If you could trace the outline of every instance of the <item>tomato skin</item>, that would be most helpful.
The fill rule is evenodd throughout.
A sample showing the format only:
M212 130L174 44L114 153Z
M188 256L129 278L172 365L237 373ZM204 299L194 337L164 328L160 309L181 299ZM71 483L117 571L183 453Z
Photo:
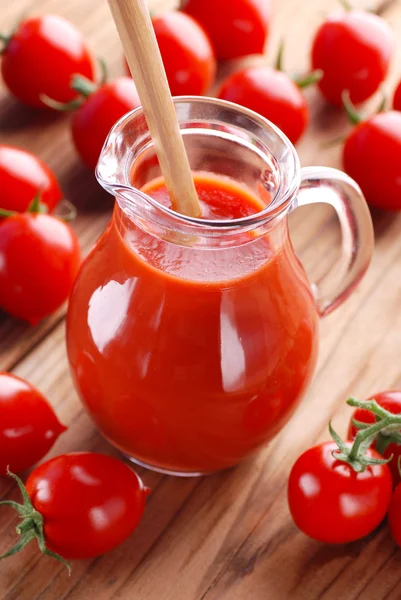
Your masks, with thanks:
M49 460L36 468L26 481L26 488L33 505L43 516L46 546L66 559L83 559L98 556L113 549L125 540L136 528L144 511L146 497L149 491L135 472L124 463L109 456L87 452L64 454Z
M306 101L298 86L284 73L267 66L257 66L243 69L230 76L223 82L218 94L218 98L233 102L255 111L272 122L283 131L294 144L299 140L309 121L309 113Z
M76 96L76 92L70 88L71 77L75 74L80 74L92 80L95 76L95 69L94 62L82 35L70 22L59 16L50 14L24 20L13 34L2 56L1 68L4 82L13 95L26 104L33 107L48 108L40 99L40 95L44 94L56 101L65 103L71 101Z
M189 0L183 9L203 26L210 37L218 59L227 60L242 57L251 54L263 54L268 37L270 20L270 0L230 0L228 11L227 0Z
M42 394L27 382L10 373L0 372L0 475L6 475L8 467L12 473L18 473L30 467L41 459L51 448L61 433L68 429L59 422L51 406Z
M203 95L210 87L214 80L216 72L216 61L211 43L207 35L201 26L193 18L186 14L178 11L170 11L152 19L154 29L163 61L172 96L187 95Z
M0 224L0 308L13 316L27 321L33 325L56 310L67 299L81 262L81 255L77 237L69 225L50 215L44 214L22 213L3 220Z
M360 186L368 203L379 208L394 210L401 210L401 113L394 110L377 114L356 126L346 140L343 150L343 165L345 170Z
M335 12L319 27L314 39L312 49L312 63L313 69L323 69L324 75L318 85L323 95L330 103L342 106L342 90L349 90L351 101L357 103L364 101L374 94L386 77L388 72L395 45L392 30L385 20L372 13L360 10Z
M49 212L53 211L63 196L55 175L47 165L37 157L29 152L16 147L5 145L0 145L0 209L22 212L26 211L40 190L40 201L48 207Z
M309 449L298 458L291 471L288 484L288 498L290 511L296 525L307 535L322 542L339 544L354 541L363 537L373 531L385 517L391 499L392 489L392 482L390 470L386 464L368 466L363 473L356 473L349 465L334 458L331 453L339 448L334 442L326 442ZM367 454L376 458L382 458L375 450L369 449Z
M401 111L401 80L395 91L394 97L393 100L393 106L394 110Z
M375 399L380 406L394 414L401 414L401 390L390 390L374 395L367 399L368 401ZM385 458L392 458L388 465L392 475L394 485L398 484L401 480L398 468L398 459L401 455L401 446L393 442L388 445L382 455ZM373 424L375 421L375 417L373 413L358 407L353 413L350 420L348 432L348 439L354 440L358 430L352 423L352 419L365 423L369 423ZM376 443L374 442L371 447L376 449Z
M77 151L85 164L90 168L95 168L105 140L112 126L126 113L140 106L140 100L133 80L129 77L121 77L103 85L90 95L81 107L72 116L72 137Z

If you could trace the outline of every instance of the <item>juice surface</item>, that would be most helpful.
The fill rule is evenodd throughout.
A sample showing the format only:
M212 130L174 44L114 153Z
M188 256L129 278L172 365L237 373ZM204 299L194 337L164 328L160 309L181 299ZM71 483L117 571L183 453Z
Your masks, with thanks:
M70 302L67 331L68 352L73 374L84 404L105 436L124 452L147 465L175 472L210 472L233 465L252 453L275 434L288 418L309 382L316 362L317 346L317 311L306 276L293 252L284 222L277 226L283 228L282 243L273 253L268 235L237 248L198 251L163 242L133 226L122 238L121 209L117 207L113 221L83 265ZM257 198L237 185L223 179L197 176L195 180L204 216L209 219L232 219L258 212L262 207ZM162 203L170 205L163 182L157 181L143 189Z

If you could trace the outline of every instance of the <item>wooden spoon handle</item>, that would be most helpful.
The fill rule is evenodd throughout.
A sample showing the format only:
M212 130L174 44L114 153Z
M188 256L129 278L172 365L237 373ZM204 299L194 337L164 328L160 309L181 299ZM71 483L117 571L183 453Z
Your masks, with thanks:
M135 82L163 176L175 210L189 216L199 216L201 211L187 155L185 149L161 56L145 0L109 0L110 7L123 47L131 73Z

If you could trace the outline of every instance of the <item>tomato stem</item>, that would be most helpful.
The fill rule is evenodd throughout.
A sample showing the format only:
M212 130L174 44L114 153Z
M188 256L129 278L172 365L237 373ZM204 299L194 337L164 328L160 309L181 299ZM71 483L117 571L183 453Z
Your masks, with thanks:
M330 422L329 429L331 434L339 449L338 451L333 452L333 456L337 459L347 463L357 472L362 472L370 465L384 464L389 462L392 457L385 459L378 459L367 456L367 450L375 439L381 439L379 436L387 437L389 441L383 440L383 448L377 447L377 450L383 452L388 444L392 440L391 436L400 436L401 420L401 414L393 414L383 408L374 400L362 402L350 397L347 401L348 405L370 411L376 416L376 422L371 425L364 424L359 430L351 447L342 440L334 430Z
M346 11L350 11L353 10L353 7L351 3L347 0L339 0L340 3Z
M51 108L60 112L71 112L76 110L80 108L85 101L83 97L77 98L67 103L59 102L51 98L45 94L41 94L40 99L45 105Z
M279 47L275 63L275 69L279 71L283 71L283 61L284 47L284 43L282 40L279 45Z
M36 539L40 549L43 553L57 560L65 565L71 574L71 568L68 562L61 556L47 548L44 535L44 525L42 515L33 506L22 480L16 475L12 473L8 470L8 475L15 480L20 490L23 502L22 504L11 501L1 501L0 506L9 506L15 509L19 515L22 521L16 528L16 532L20 536L16 544L5 553L0 556L0 560L15 554L22 550L28 544L33 540Z
M319 82L322 78L324 74L323 70L317 69L303 76L293 76L293 80L299 88L305 88L309 86Z
M100 68L100 77L99 81L97 85L99 87L105 84L108 78L108 70L107 65L105 61L102 57L97 57L97 61Z
M382 98L380 103L376 111L376 113L384 112L386 110L387 104L387 95L385 91L383 89L382 92Z
M391 423L388 417L384 419L380 420L371 426L365 429L359 430L356 436L353 444L349 453L349 459L352 461L358 460L360 458L361 452L365 453L366 449L371 445L375 438L377 433L378 433L385 427Z
M54 216L67 223L75 219L77 215L77 209L70 201L64 198L60 202L54 214ZM25 212L36 214L48 214L48 206L40 201L41 195L41 191L40 189ZM0 218L8 218L20 214L18 211L12 211L0 208Z
M0 208L0 217L8 218L13 216L17 214L17 212L16 211L12 211Z
M401 445L401 435L400 430L401 426L400 415L394 415L384 409L374 401L360 402L352 398L348 400L348 404L352 406L368 410L374 414L377 422L381 423L381 429L377 435L376 440L376 449L382 456L390 443ZM352 421L355 427L359 430L363 429L365 430L371 426L369 424L352 419ZM386 426L386 420L390 419L391 423Z
M98 89L98 85L94 82L84 76L80 75L73 75L71 83L71 88L85 98L87 98Z
M46 213L48 212L48 208L46 204L42 203L41 200L42 191L40 188L37 193L28 207L27 211L25 212L32 213Z
M356 125L362 122L363 120L362 116L359 114L351 100L349 90L344 90L342 93L342 99L345 110L349 120L352 124Z

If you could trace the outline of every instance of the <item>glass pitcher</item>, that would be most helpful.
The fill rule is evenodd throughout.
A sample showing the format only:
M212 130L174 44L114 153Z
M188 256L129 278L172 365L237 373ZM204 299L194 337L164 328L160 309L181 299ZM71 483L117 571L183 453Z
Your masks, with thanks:
M257 450L283 427L310 383L316 365L319 317L328 314L348 296L366 271L373 250L373 232L369 211L358 186L345 174L334 169L317 167L301 169L294 146L274 125L253 112L230 103L210 98L175 98L176 110L192 171L234 183L258 197L263 206L258 213L231 220L208 220L184 216L161 204L142 190L160 175L160 168L141 108L124 116L114 127L105 143L97 168L97 177L102 186L117 198L112 221L83 264L70 300L67 324L68 355L75 383L84 405L105 437L136 463L166 473L182 475L205 474L234 465ZM343 235L341 263L316 285L311 285L292 247L288 230L288 216L297 206L319 202L330 203L337 212Z

